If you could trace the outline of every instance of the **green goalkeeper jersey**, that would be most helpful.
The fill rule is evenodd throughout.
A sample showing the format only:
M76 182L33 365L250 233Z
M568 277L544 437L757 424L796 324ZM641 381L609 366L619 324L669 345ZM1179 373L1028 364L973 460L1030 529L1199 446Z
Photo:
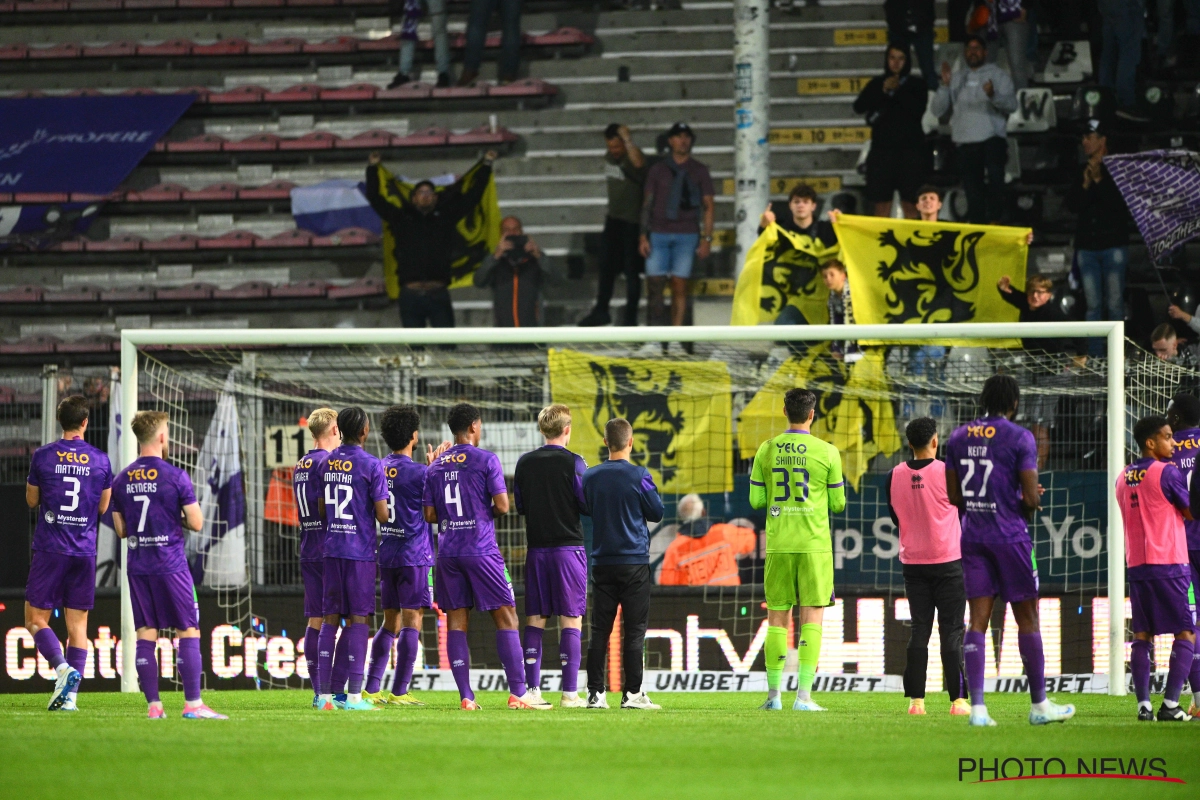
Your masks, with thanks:
M844 510L846 502L840 455L834 446L805 431L789 430L764 442L756 453L750 478L750 505L757 509L768 508L766 519L767 553L812 553L833 551L829 515Z

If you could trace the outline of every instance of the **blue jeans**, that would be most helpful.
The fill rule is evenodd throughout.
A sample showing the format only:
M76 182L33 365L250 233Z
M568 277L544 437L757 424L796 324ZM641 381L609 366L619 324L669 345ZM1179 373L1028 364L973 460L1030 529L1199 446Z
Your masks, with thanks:
M664 277L669 275L673 277L686 279L691 277L695 256L695 251L699 244L699 233L684 234L651 232L649 236L651 251L645 262L645 274L649 277Z
M1128 252L1127 247L1116 247L1103 250L1078 250L1076 253L1087 304L1086 319L1091 321L1124 319L1124 294ZM1089 354L1101 356L1106 352L1104 340L1093 338L1089 340Z
M1118 107L1124 110L1133 110L1137 105L1136 82L1136 71L1141 58L1141 44L1144 33L1144 0L1099 0L1098 6L1103 23L1103 43L1099 75L1100 85L1115 89Z
M521 41L521 0L470 0L464 59L464 72L478 73L486 40L488 22L494 10L499 7L502 31L501 50L498 67L498 77L502 80L515 80L518 72Z
M450 55L447 28L447 0L426 0L431 21L434 45L436 70L439 75L450 73ZM400 56L399 71L407 75L412 73L417 41L405 39L400 43Z
M1174 53L1174 0L1157 0L1158 31L1156 39L1158 54L1161 58ZM1186 12L1185 32L1189 35L1194 36L1200 34L1200 0L1183 0Z

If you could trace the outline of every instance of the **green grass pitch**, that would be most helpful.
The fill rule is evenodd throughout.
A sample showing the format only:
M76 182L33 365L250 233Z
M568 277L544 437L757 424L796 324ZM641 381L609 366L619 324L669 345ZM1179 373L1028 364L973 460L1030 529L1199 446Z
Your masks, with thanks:
M164 693L168 720L147 721L141 696L84 692L78 714L46 713L43 695L0 695L0 797L9 798L274 798L343 797L631 799L636 798L838 798L1179 797L1200 797L1200 724L1137 723L1134 699L1089 695L1057 698L1077 704L1078 716L1067 724L1033 728L1026 723L1028 700L1023 696L991 695L989 707L1000 725L993 729L969 729L964 718L948 716L944 696L930 696L927 717L908 717L905 699L897 694L817 694L828 713L759 712L759 694L654 694L662 712L568 710L509 712L500 694L481 694L481 713L461 713L453 693L424 693L427 708L390 707L378 713L313 712L307 691L207 692L206 702L232 718L227 722L181 720L182 695ZM1062 758L1074 773L1077 758L1165 759L1166 772L1188 784L1102 779L1021 781L977 785L958 779L959 759L1050 758Z

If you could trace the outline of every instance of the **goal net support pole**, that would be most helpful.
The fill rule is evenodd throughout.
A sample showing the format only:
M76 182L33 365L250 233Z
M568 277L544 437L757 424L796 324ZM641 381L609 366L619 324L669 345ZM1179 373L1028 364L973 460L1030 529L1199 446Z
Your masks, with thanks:
M837 341L846 339L849 329L859 341L906 342L946 339L1059 339L1102 336L1107 342L1107 482L1109 635L1108 692L1112 695L1125 695L1124 658L1125 545L1120 510L1112 489L1125 464L1124 322L1120 321L1045 323L939 323L918 325L784 326L605 327L416 329L394 328L346 329L331 328L223 329L126 329L121 335L122 397L122 459L128 464L137 458L137 444L128 427L138 409L138 347L150 346L236 347L241 346L339 346L392 345L425 346L446 344L469 345L520 344L607 344L661 342L730 342ZM135 664L135 640L127 568L127 544L121 541L121 629L122 691L138 691Z

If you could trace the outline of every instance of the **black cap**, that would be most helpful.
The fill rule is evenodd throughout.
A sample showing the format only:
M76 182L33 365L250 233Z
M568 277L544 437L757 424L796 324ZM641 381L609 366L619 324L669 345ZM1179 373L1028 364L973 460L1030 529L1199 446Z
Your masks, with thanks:
M1094 134L1106 137L1108 134L1108 126L1102 119L1091 119L1087 121L1084 130L1084 135Z
M676 122L669 130L667 133L667 137L669 138L679 134L687 134L692 140L694 142L696 138L695 134L688 124L684 122Z
M968 34L964 40L964 47L973 41L977 42L986 50L988 47L988 43L985 37L980 34L974 33L972 34Z

